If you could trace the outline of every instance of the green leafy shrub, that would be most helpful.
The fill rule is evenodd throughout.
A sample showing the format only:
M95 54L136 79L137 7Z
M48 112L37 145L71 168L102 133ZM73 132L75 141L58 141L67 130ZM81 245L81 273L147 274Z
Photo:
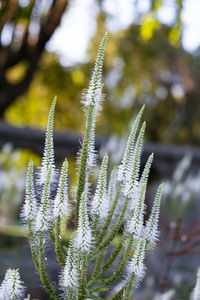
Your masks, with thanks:
M101 103L103 99L102 88L102 72L104 52L107 39L106 33L100 46L89 87L84 93L83 102L85 113L85 130L81 149L77 161L77 179L74 199L69 199L68 186L68 165L67 160L64 161L60 173L56 168L54 161L53 132L54 114L56 99L54 99L49 114L42 165L34 175L34 167L31 161L28 166L25 202L22 211L22 219L28 228L30 245L34 264L43 285L50 298L55 299L101 299L102 292L106 292L109 299L128 299L134 289L145 276L145 266L144 261L147 251L154 246L158 238L158 222L161 196L163 185L159 186L149 219L144 223L145 207L145 196L149 173L153 158L153 154L149 156L143 171L140 176L140 158L146 124L144 122L139 130L138 130L144 107L142 107L132 127L122 159L121 164L113 169L107 186L108 157L107 153L103 158L94 195L91 194L89 180L96 163L95 142L95 124L96 118L101 108ZM3 299L22 299L24 294L24 288L17 270L8 270L1 286L1 292L5 295ZM45 247L49 240L53 243L58 263L61 267L58 283L58 290L54 289L47 274L45 264ZM68 222L73 215L75 219L75 227L69 243L65 243L61 234L61 226L63 221ZM111 275L106 278L107 270L112 270ZM107 252L113 249L108 258ZM114 265L116 260L119 260L118 265Z

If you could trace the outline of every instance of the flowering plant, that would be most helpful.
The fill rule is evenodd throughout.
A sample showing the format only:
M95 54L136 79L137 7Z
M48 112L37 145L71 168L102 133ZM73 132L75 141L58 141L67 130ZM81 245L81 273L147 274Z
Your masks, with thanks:
M145 207L145 196L149 173L153 158L153 153L149 157L140 176L140 159L146 123L138 130L144 107L142 107L131 129L121 164L113 169L107 185L108 161L108 154L104 156L99 173L96 189L92 196L89 183L91 174L96 163L95 144L95 124L96 118L101 108L101 103L103 99L102 88L102 71L104 52L107 40L107 34L104 35L100 46L89 87L84 93L83 102L86 118L84 135L81 149L77 161L77 179L74 199L70 199L68 191L68 161L64 161L60 172L56 168L54 161L53 128L56 98L53 100L49 114L42 165L36 172L34 177L34 167L32 161L28 165L25 202L22 211L22 218L28 229L31 252L35 266L44 287L50 298L57 300L62 299L100 299L103 292L107 291L109 299L129 299L134 287L138 285L145 275L145 266L144 261L146 253L154 246L158 238L158 222L161 196L163 185L159 186L149 219L144 223ZM24 295L23 285L17 270L8 270L1 286L1 294L0 299L22 299ZM54 246L57 260L61 267L57 291L52 285L46 271L45 260L45 246L50 240ZM62 238L61 227L63 220L66 224L71 216L75 216L75 227L69 243L65 244ZM115 267L110 276L106 277L107 271L111 270ZM112 253L108 257L107 253L112 249ZM112 241L118 236L116 243ZM123 227L123 234L119 233ZM117 258L119 263L115 265Z

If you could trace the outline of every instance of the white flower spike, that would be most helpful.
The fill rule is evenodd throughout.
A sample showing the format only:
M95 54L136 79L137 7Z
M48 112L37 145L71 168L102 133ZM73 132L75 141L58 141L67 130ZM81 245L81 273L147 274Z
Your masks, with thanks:
M134 234L135 238L140 238L143 228L144 214L145 204L144 204L148 178L149 171L152 163L153 158L153 154L152 153L149 157L143 172L140 184L141 185L140 190L140 191L137 202L135 205L133 216L132 216L130 221L128 223L127 227L127 231Z
M54 149L53 136L54 116L55 108L57 97L55 97L52 103L49 114L48 118L47 131L46 129L45 143L44 152L42 160L42 166L39 173L39 184L44 184L50 165L51 167L51 182L53 181L54 177L55 166L54 159Z
M95 65L88 91L84 94L84 98L83 102L85 106L86 112L86 120L85 131L81 150L77 161L78 171L78 179L76 191L76 211L75 215L76 219L76 227L78 221L80 201L81 201L81 196L83 192L87 187L87 179L92 170L92 168L95 164L95 123L97 114L101 107L100 103L103 98L102 95L102 72L103 60L105 49L106 44L108 36L106 33L102 40L101 44L99 48Z
M40 231L43 232L48 230L49 228L50 222L52 219L51 211L50 206L50 189L51 171L51 165L48 170L42 193L42 198L41 202L37 216L36 220L35 229L36 231Z
M154 246L158 239L159 234L158 229L158 225L160 208L160 204L162 193L162 189L163 191L164 184L161 184L158 189L155 199L151 214L146 224L146 238L150 245Z
M127 178L126 176L128 171L129 174L130 170L129 172L131 166L134 154L134 147L135 137L137 132L138 126L140 122L145 106L146 105L143 105L138 114L136 119L133 124L128 140L124 154L122 161L122 162L119 168L118 179L119 181L124 180L124 182Z
M142 146L144 137L144 134L146 126L146 122L144 122L140 130L136 143L134 150L133 156L131 161L130 166L128 170L125 182L125 191L124 189L125 196L127 196L131 197L131 194L134 189L136 181L138 181L140 165L140 159L142 150Z
M63 163L59 180L57 193L54 201L54 205L53 214L54 218L61 217L59 218L65 217L69 217L71 211L68 196L68 184L67 182L68 178L67 173L68 175L68 163L66 159Z
M144 238L140 238L138 241L137 247L135 252L133 256L128 265L127 271L128 273L128 277L130 277L133 272L135 277L134 281L138 283L142 280L145 274L145 267L144 262L146 246L146 239Z
M0 287L0 300L10 300L14 299L15 300L19 300L23 298L25 290L25 288L19 274L18 269L8 269L6 273L3 281Z
M103 38L100 46L99 49L96 60L91 79L88 90L87 89L83 96L83 101L82 101L86 108L91 106L95 106L96 114L101 108L100 103L102 100L102 75L103 61L106 43L108 38L108 34L106 33Z
M107 191L106 187L107 183L107 172L108 160L108 156L106 153L103 159L99 175L96 191L92 201L92 206L91 213L92 211L92 216L97 216L99 217L99 221L101 224L103 220L107 217L109 208L109 204L107 195Z
M86 191L82 194L81 200L79 214L78 226L76 236L76 245L80 250L81 251L89 253L91 249L92 243L92 233L89 222L87 210Z
M28 165L27 175L26 184L25 198L25 202L22 209L22 218L26 220L27 221L31 221L35 219L37 211L37 205L35 193L35 189L33 179L34 166L32 161L30 161Z
M71 244L68 249L65 266L62 271L62 273L60 277L60 285L62 290L66 293L68 288L71 289L72 293L75 292L76 289L79 285L79 276L76 258L75 251L75 250Z

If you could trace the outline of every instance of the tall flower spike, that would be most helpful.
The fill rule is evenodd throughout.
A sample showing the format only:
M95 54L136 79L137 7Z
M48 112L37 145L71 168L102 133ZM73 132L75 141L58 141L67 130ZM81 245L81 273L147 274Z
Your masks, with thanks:
M84 191L81 198L80 209L79 214L78 225L75 242L76 245L81 251L89 253L91 249L92 243L92 234L91 229L89 223L88 215L87 210L86 191Z
M51 173L51 181L53 181L54 177L54 171L55 167L54 160L54 150L53 137L54 117L55 108L57 97L55 97L52 103L49 114L48 118L47 131L46 129L45 143L44 152L42 160L42 166L39 175L39 183L42 184L45 182L48 170L51 165L52 170Z
M0 287L0 300L10 300L12 299L19 300L23 298L25 290L25 288L19 274L18 269L8 269L6 273L3 281Z
M103 159L99 175L96 191L92 201L92 215L95 216L95 215L98 216L100 224L106 217L107 217L109 208L109 204L107 194L106 188L107 182L107 172L108 160L108 156L106 153Z
M153 155L152 153L149 157L144 169L143 174L142 172L142 177L140 181L141 186L140 188L140 192L137 203L135 205L133 216L132 216L130 221L128 222L127 231L130 233L134 233L135 238L139 239L143 228L144 210L145 206L144 202L147 185L149 171L153 160Z
M67 297L67 292L71 292L73 294L79 285L79 276L76 258L75 251L75 250L71 244L68 249L65 266L62 271L60 278L60 286L62 290L63 290L66 297ZM70 291L67 290L70 289Z
M41 204L40 205L36 220L35 229L36 231L40 231L43 232L48 230L49 229L49 225L52 217L51 216L50 206L49 204L50 190L51 172L51 165L48 170L46 178L43 189L42 196Z
M162 193L163 188L164 184L161 184L158 189L157 192L152 210L151 214L146 224L146 238L148 242L152 245L156 245L155 244L158 239L159 234L158 229L158 225L160 208L160 204Z
M28 165L26 183L25 202L22 209L22 213L21 215L26 221L30 221L34 220L36 215L37 209L37 204L35 194L34 184L33 179L34 166L32 161L30 161Z
M105 48L107 42L108 36L107 32L103 38L100 45L95 64L88 90L87 89L83 96L83 101L82 101L86 108L88 108L91 106L95 106L96 111L100 110L101 109L100 102L102 99L102 71L103 63Z
M145 268L144 263L146 244L146 239L144 238L140 238L138 241L135 253L134 254L127 267L128 278L129 277L130 277L133 272L135 276L135 282L138 283L142 280L145 274Z
M135 183L138 179L139 173L140 163L140 159L142 148L143 141L144 137L144 134L146 126L146 122L144 122L140 130L136 143L133 156L131 163L131 165L127 174L126 179L125 189L124 191L125 195L131 197L131 193L134 191Z
M117 184L117 179L116 181L117 174L116 176L117 170L117 169L118 168L114 167L111 173L109 182L108 187L108 197L109 205L111 205L114 200L115 192Z
M55 218L59 216L62 218L63 216L68 217L69 217L71 211L68 197L68 185L67 180L68 180L67 176L68 170L68 165L67 158L63 163L59 180L57 193L54 201L54 205L53 214L54 218Z
M90 170L94 164L95 152L94 139L95 141L95 122L97 114L100 109L100 103L102 99L102 70L104 54L106 44L108 36L106 33L102 40L97 56L97 57L88 91L84 94L84 98L83 102L85 106L86 110L86 123L84 136L82 146L78 160L78 169L79 169L77 186L76 197L76 227L78 223L79 209L82 194L86 187L86 179Z
M126 180L126 175L130 167L134 153L134 147L135 137L137 132L138 126L140 122L143 112L145 108L145 105L143 105L138 114L134 122L129 136L124 154L121 165L120 164L118 176L118 180Z

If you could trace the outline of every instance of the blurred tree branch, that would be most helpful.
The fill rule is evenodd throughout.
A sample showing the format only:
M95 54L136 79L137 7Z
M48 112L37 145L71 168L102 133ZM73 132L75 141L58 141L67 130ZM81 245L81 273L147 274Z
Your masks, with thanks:
M24 94L28 88L35 72L38 66L38 63L43 52L46 44L60 23L63 14L68 4L68 0L61 0L47 1L42 5L41 1L31 0L26 7L21 7L17 0L9 0L7 1L2 1L0 8L0 118L2 118L7 107L13 103L18 96ZM26 71L22 79L16 83L10 82L6 76L7 70L12 67L24 61L27 63ZM4 42L3 36L7 30L10 30L11 38L9 42L8 38Z

